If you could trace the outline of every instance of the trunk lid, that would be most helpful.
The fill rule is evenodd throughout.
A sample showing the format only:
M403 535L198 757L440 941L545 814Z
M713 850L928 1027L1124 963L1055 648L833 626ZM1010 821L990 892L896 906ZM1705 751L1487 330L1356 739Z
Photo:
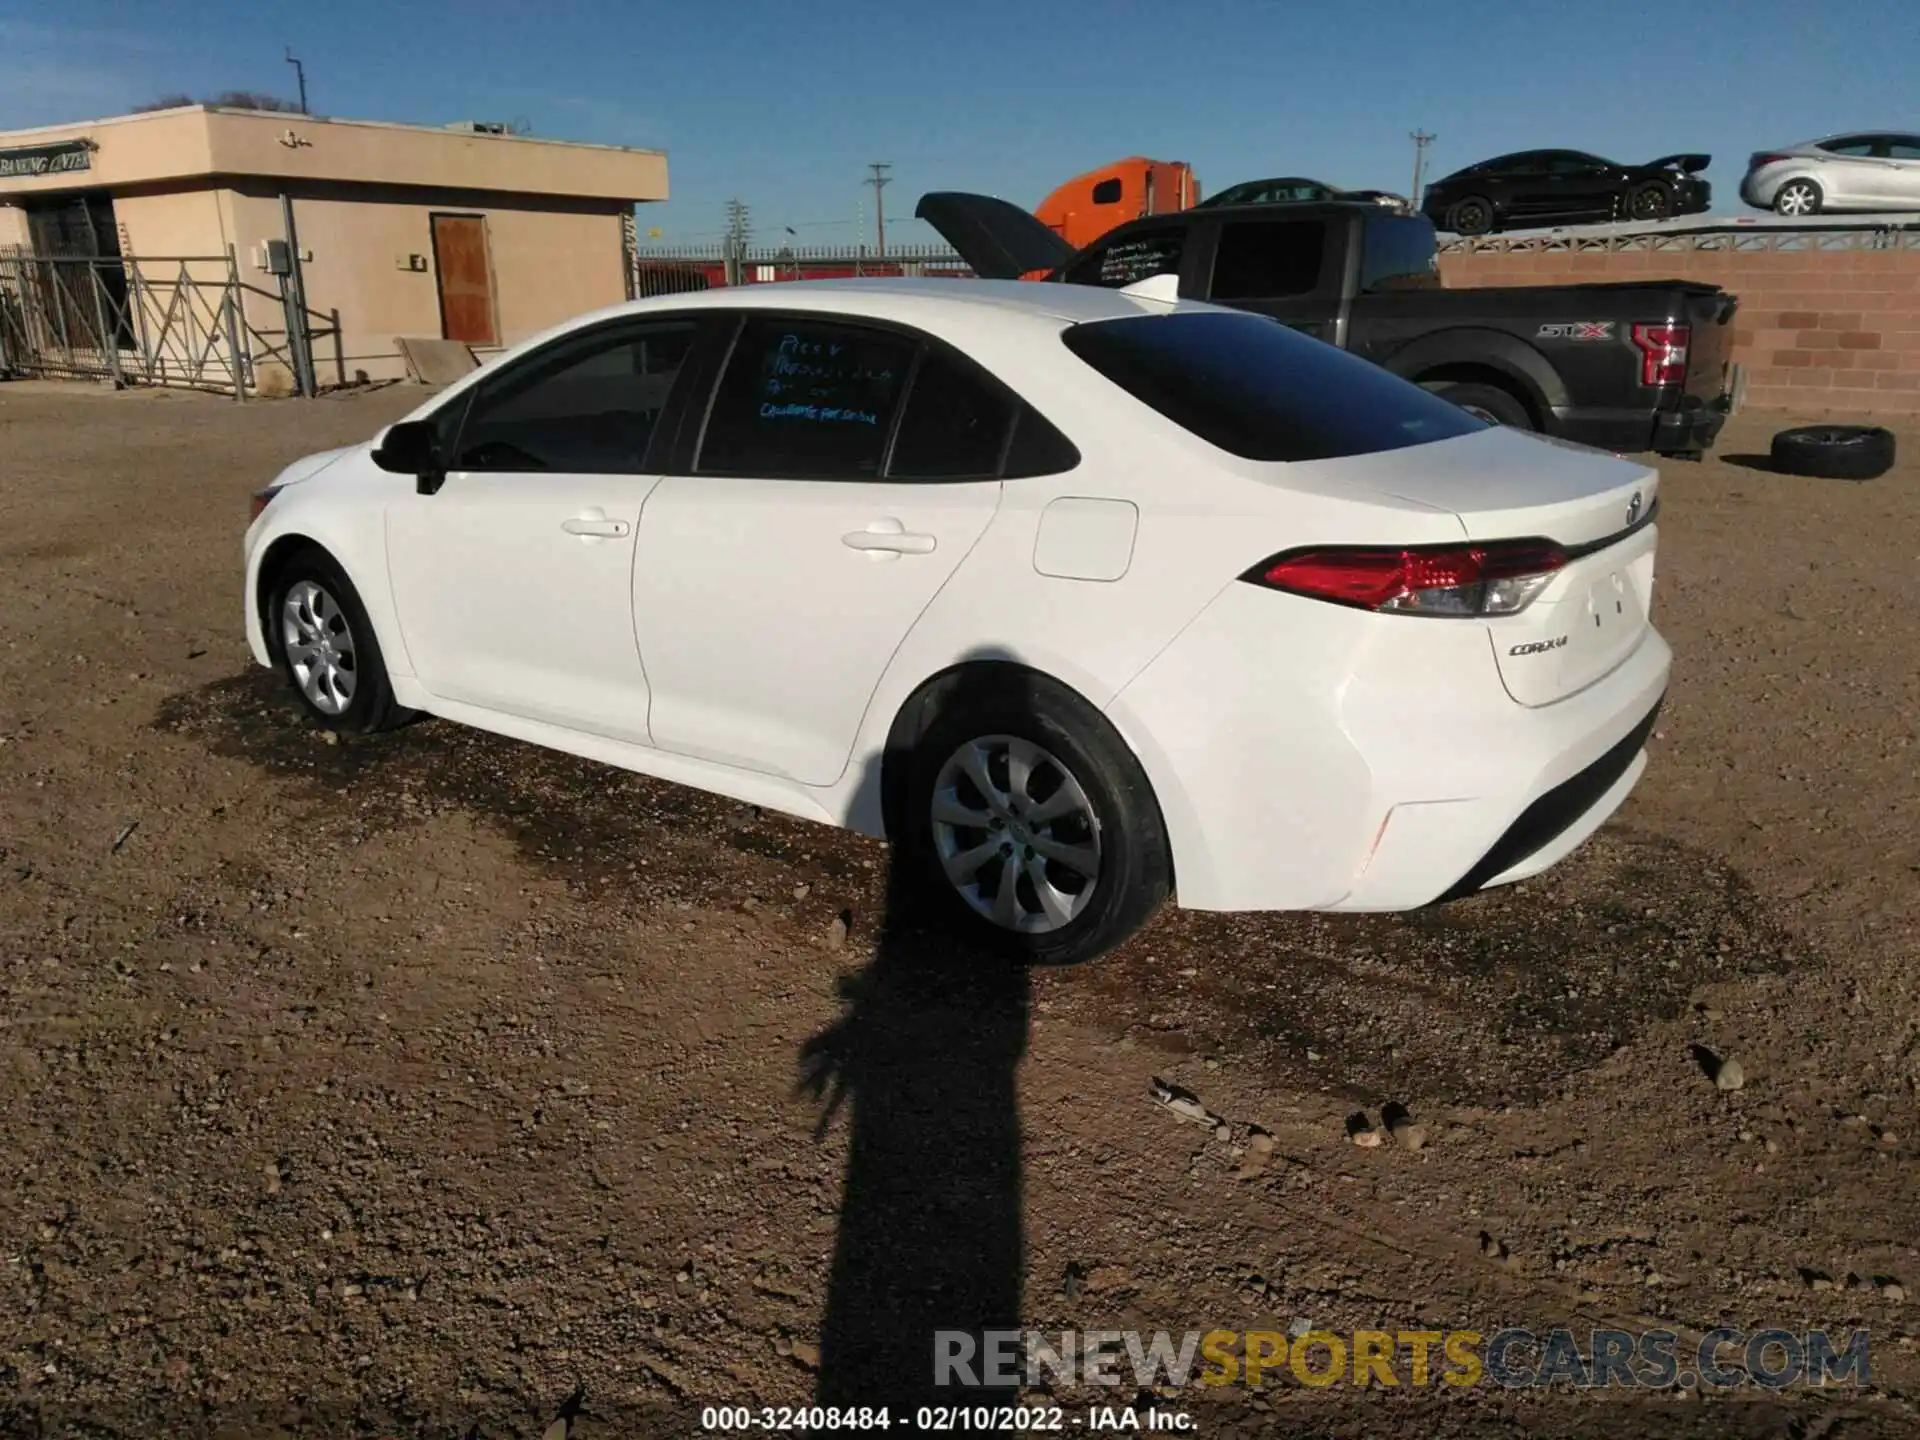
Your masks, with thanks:
M1011 280L1035 271L1053 272L1076 253L1063 237L1032 214L996 197L962 192L932 192L920 197L914 216L929 223L959 254L961 259L982 279Z
M1339 460L1342 478L1361 487L1456 514L1470 540L1549 539L1565 549L1581 548L1621 533L1653 507L1660 476L1654 468L1587 446L1498 426L1458 438ZM1636 494L1640 503L1633 517L1628 512Z

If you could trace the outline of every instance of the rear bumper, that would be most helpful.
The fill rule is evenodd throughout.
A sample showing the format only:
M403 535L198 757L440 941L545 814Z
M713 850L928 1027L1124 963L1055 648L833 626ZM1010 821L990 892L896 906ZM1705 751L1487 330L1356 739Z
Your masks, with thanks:
M1462 897L1492 885L1508 883L1540 872L1584 841L1622 803L1644 766L1644 746L1653 731L1665 694L1629 733L1583 770L1545 792L1529 805L1484 856L1441 897L1442 902Z
M1448 895L1492 856L1503 866L1487 883L1522 878L1566 855L1622 803L1641 769L1639 730L1667 688L1672 653L1651 628L1621 665L1586 689L1547 706L1519 706L1505 692L1485 626L1390 619L1235 584L1107 706L1108 714L1146 768L1172 842L1177 900L1183 908L1234 911L1288 910L1401 911L1424 907ZM1624 767L1608 758L1629 749Z
M1666 454L1709 449L1714 445L1727 417L1730 397L1723 396L1705 404L1693 396L1679 409L1577 407L1555 410L1555 433L1561 438L1602 449L1625 454L1649 452Z

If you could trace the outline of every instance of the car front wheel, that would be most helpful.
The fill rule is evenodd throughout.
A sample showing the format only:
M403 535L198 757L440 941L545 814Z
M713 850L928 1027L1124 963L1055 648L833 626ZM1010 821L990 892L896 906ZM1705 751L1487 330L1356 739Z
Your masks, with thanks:
M342 571L320 550L301 552L282 567L273 582L264 619L273 656L303 708L324 728L351 733L372 733L404 722L412 713L396 704L379 645L358 593Z
M985 944L1029 963L1068 964L1091 959L1120 944L1149 919L1171 889L1171 861L1162 817L1142 768L1110 724L1082 699L1043 677L1024 674L959 694L943 707L913 750L902 859L941 897L952 917Z
M1478 197L1470 197L1457 202L1446 212L1446 228L1462 236L1476 236L1488 233L1494 228L1493 206L1485 199Z

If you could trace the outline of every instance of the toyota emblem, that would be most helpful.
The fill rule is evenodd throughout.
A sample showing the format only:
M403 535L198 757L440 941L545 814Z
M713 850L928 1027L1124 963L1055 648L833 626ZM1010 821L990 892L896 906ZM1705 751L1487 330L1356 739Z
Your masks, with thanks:
M1642 494L1636 491L1630 499L1627 509L1627 525L1632 526L1639 519L1642 507Z

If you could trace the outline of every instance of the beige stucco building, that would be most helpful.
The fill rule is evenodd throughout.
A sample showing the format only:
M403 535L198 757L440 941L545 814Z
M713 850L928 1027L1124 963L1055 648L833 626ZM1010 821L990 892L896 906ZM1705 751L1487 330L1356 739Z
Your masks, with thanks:
M266 334L285 330L275 266L291 248L311 313L339 312L339 333L313 345L319 380L403 375L398 336L469 341L481 356L582 311L620 300L628 293L627 250L634 204L667 198L667 161L662 152L490 133L476 126L437 128L194 106L0 134L0 244L42 253L116 255L160 272L175 257L234 258L248 328ZM285 243L289 210L296 235Z

